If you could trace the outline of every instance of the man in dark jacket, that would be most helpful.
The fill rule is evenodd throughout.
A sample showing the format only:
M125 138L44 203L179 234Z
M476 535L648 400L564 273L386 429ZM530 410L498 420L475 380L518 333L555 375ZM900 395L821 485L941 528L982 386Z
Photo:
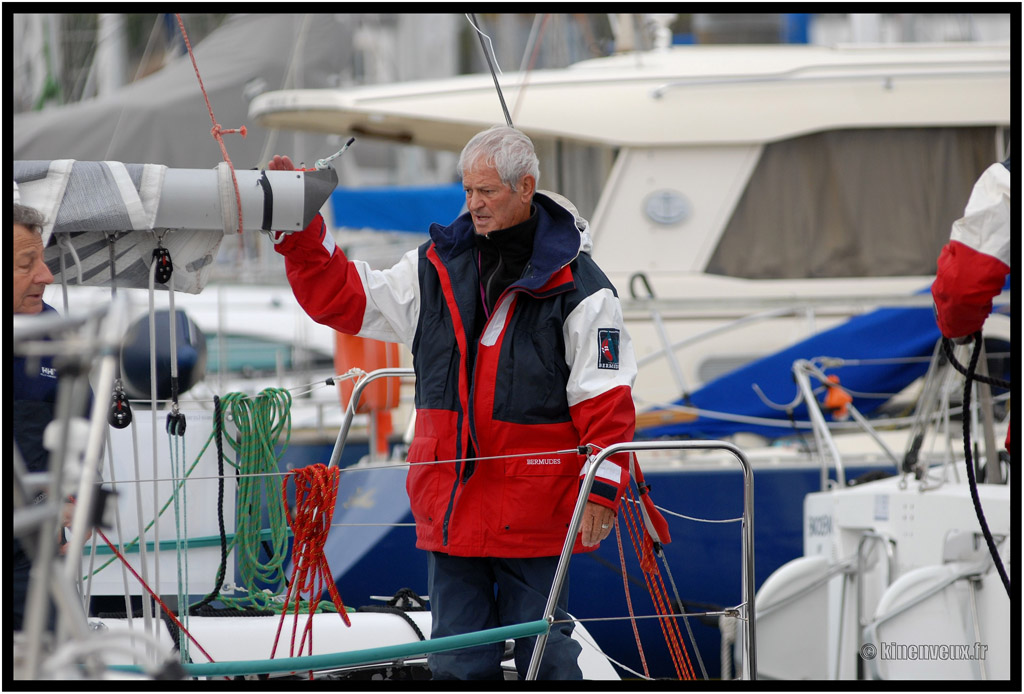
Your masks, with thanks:
M373 271L363 262L346 258L319 217L303 232L277 238L276 250L285 256L288 277L297 299L313 319L346 333L407 344L412 351L416 377L416 432L410 449L407 485L420 548L429 551L429 585L433 638L540 619L588 461L576 451L581 444L607 445L632 440L635 423L632 390L637 365L615 290L590 257L587 225L569 205L537 191L539 164L530 138L515 129L499 126L476 135L465 147L459 162L468 211L447 226L431 225L431 239L386 271ZM629 477L627 456L602 464L587 502L575 550L590 551L608 536ZM429 656L434 679L501 679L502 645L495 644ZM539 674L544 679L580 679L571 621L553 626ZM515 661L520 677L526 674L535 638L516 643ZM275 157L268 169L293 169L288 157ZM557 620L567 619L567 592L561 591Z
M47 470L49 451L43 447L43 432L54 416L54 406L57 389L57 371L49 355L29 362L23 357L15 356L13 369L14 403L11 409L15 442L28 470L34 473ZM41 231L44 219L35 209L15 203L13 225L14 286L14 314L37 314L56 311L43 302L43 291L55 279L44 261ZM21 630L25 611L29 579L32 563L20 542L16 538L13 543L12 570L13 595L10 612L11 622L15 631ZM65 526L69 520L71 507L68 503L64 516ZM33 369L31 373L26 370L30 362ZM41 494L37 502L46 498Z

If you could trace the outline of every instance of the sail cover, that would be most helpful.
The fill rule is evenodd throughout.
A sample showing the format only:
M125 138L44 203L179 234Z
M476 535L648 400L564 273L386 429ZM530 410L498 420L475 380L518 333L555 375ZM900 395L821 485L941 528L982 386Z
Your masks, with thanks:
M859 362L858 366L850 366L837 370L842 386L854 395L853 403L863 414L869 414L888 400L888 393L896 393L926 372L927 361L887 361L895 358L930 357L940 336L931 308L906 308L881 308L855 318L715 379L691 394L688 401L680 400L676 403L713 412L724 412L745 417L779 420L780 427L701 416L691 421L673 423L637 430L638 438L678 437L683 438L718 438L743 431L774 438L791 434L800 427L787 425L790 421L790 415L765 403L752 388L755 383L770 401L777 403L789 403L798 392L790 368L797 359L811 360L823 356ZM792 420L805 421L809 418L806 404L793 407Z
M223 163L215 169L180 169L151 164L127 164L112 161L96 162L54 160L14 162L15 201L36 209L44 215L43 239L46 261L56 281L82 285L148 288L155 248L162 247L169 255L174 269L169 281L153 283L158 288L199 294L207 280L224 234L264 230L299 231L309 224L337 185L337 173L331 168L315 171L235 171L242 210L242 224L238 218L238 202L230 169Z

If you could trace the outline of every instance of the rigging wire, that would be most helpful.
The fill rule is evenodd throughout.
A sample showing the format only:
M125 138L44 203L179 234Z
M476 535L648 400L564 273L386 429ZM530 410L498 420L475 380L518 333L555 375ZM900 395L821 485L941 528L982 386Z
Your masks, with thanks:
M536 17L524 51L523 62L520 67L522 78L513 107L513 114L518 120L518 114L521 107L528 83L530 74L533 69L541 47L544 34L550 19L550 14L546 13ZM527 55L531 56L527 63Z
M466 16L472 26L475 30L477 34L496 89L505 119L508 127L513 128L514 126L499 83L496 72L496 56L491 60L494 54L493 47L490 37L485 34L479 27L475 13L467 13ZM490 52L488 52L488 45L490 45ZM487 44L483 43L486 38Z
M145 47L141 58L140 59L132 83L136 82L142 77L143 71L146 67L157 35L161 26L164 17L164 13L157 13ZM124 117L129 101L125 100L118 113L118 117L112 132L103 160L110 160L114 146L115 138L120 131L120 127Z
M168 616L175 624L199 649L210 662L215 662L214 660L196 639L174 615L173 612L152 588L145 583L142 578L131 566L125 557L118 552L117 548L107 537L98 526L96 531L111 550L122 562L139 582L142 586L161 607Z

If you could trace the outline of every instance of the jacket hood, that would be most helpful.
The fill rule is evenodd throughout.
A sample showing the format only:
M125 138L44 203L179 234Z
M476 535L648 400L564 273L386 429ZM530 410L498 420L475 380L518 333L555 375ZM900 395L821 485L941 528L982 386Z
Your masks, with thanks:
M581 235L581 246L580 251L589 255L592 251L593 244L591 235L589 229L589 222L581 216L574 204L562 195L551 191L541 190L538 194L545 196L571 213L575 224Z
M571 202L557 194L537 191L532 202L537 209L538 221L529 275L515 284L538 290L553 274L573 261L582 252L590 252L591 244L587 221L580 216ZM430 235L439 256L445 262L473 248L475 232L470 215L467 211L449 225L431 224Z

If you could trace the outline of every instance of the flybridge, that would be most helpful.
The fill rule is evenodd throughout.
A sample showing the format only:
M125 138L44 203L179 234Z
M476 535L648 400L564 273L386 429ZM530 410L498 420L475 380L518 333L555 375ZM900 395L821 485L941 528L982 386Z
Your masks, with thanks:
M910 127L920 125L1010 122L1010 53L1008 44L895 44L883 46L677 46L668 50L626 54L583 61L568 68L504 74L497 79L515 115L515 126L528 134L610 146L662 146L719 143L761 143L837 127ZM354 133L457 151L473 134L501 120L491 75L470 75L438 80L349 89L272 90L253 99L249 116L267 127L323 132Z

